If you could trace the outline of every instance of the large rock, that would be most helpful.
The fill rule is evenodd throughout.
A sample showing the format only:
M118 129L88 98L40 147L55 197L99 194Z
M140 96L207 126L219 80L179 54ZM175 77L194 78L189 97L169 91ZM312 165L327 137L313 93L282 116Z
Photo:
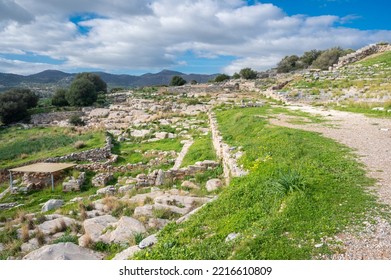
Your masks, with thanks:
M126 260L132 257L136 252L140 251L140 248L137 246L133 246L117 254L113 259L114 260Z
M128 241L130 237L131 237L138 233L145 233L146 229L142 223L134 218L123 216L119 221L115 230L111 232L109 241L111 242L120 243L124 243Z
M47 245L30 253L23 258L25 260L99 260L103 259L103 255L95 252L89 249L83 248L78 246L73 243L68 242L66 243L60 243L52 245Z
M138 246L141 250L142 249L152 246L158 242L156 234L149 236L141 241Z
M61 217L63 216L56 218L55 219L46 221L39 225L38 224L38 229L42 231L45 235L53 234L61 231L65 231L67 227L71 226L73 224L77 222L73 219L66 217Z
M64 203L64 201L62 200L50 199L52 200L47 201L43 206L41 211L44 212L46 212L55 209L60 208Z
M150 130L134 130L131 132L131 136L134 137L138 137L142 138L146 136L150 133Z
M83 226L85 231L85 235L89 236L91 240L91 241L95 242L99 241L100 236L101 236L104 229L110 225L111 225L115 224L118 220L114 217L110 215L103 215L105 216L101 216L90 219L88 219L83 222Z
M208 180L206 184L206 188L208 192L210 192L214 191L218 189L222 186L222 183L220 179L210 179L212 180Z
M156 179L155 181L155 185L158 186L162 186L164 184L165 178L165 174L163 170L159 169L157 173Z

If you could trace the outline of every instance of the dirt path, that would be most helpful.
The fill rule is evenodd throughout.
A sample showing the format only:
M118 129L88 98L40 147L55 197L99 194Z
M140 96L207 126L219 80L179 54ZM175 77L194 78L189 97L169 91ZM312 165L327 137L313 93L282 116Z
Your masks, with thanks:
M318 132L341 143L354 149L359 156L360 161L367 167L369 176L375 178L378 182L374 187L380 202L391 205L391 119L386 119L372 118L359 114L329 110L303 105L291 105L287 107L292 110L299 110L310 113L323 116L327 123L297 125L289 122L292 117L285 115L279 115L277 119L270 119L271 124L305 130ZM347 232L335 238L343 242L346 251L342 254L333 256L334 259L391 259L391 227L389 223L382 218L376 217L376 222L374 225L369 223L365 225L365 229L357 235Z

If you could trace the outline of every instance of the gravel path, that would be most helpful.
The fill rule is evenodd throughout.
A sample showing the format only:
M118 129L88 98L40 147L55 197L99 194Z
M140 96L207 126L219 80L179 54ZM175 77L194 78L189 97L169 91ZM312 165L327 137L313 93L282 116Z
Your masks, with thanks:
M354 149L359 156L359 160L367 167L368 172L368 176L377 179L377 183L374 187L380 202L391 205L391 119L370 118L360 114L330 110L326 110L305 105L289 105L288 108L292 110L299 110L324 117L328 123L298 125L287 122L294 117L279 114L278 119L270 119L271 124L288 127L318 132L341 143ZM351 229L335 238L343 243L345 248L344 252L331 257L334 259L391 259L391 224L380 217L375 217L375 223L364 223L365 229L357 234L355 229Z

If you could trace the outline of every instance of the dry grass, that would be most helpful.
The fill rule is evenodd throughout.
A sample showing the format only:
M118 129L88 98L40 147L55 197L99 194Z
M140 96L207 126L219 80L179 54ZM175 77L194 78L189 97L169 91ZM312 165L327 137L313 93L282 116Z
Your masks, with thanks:
M45 236L43 232L38 228L36 231L36 233L35 238L37 239L39 246L43 246L45 243Z
M21 230L21 240L24 242L28 242L29 238L30 240L29 228L27 223L26 223L22 225Z
M82 148L86 147L86 145L84 141L76 141L74 144L74 148L78 149L82 149Z

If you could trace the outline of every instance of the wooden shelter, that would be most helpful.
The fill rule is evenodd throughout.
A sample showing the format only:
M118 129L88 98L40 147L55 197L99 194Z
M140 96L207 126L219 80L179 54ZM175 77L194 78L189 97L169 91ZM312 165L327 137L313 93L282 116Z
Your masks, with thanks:
M12 189L13 185L13 179L12 174L13 172L30 173L46 173L51 175L52 191L54 190L54 180L53 173L73 167L76 164L68 163L35 163L37 164L33 164L17 168L11 169L9 170L10 176L10 186Z

